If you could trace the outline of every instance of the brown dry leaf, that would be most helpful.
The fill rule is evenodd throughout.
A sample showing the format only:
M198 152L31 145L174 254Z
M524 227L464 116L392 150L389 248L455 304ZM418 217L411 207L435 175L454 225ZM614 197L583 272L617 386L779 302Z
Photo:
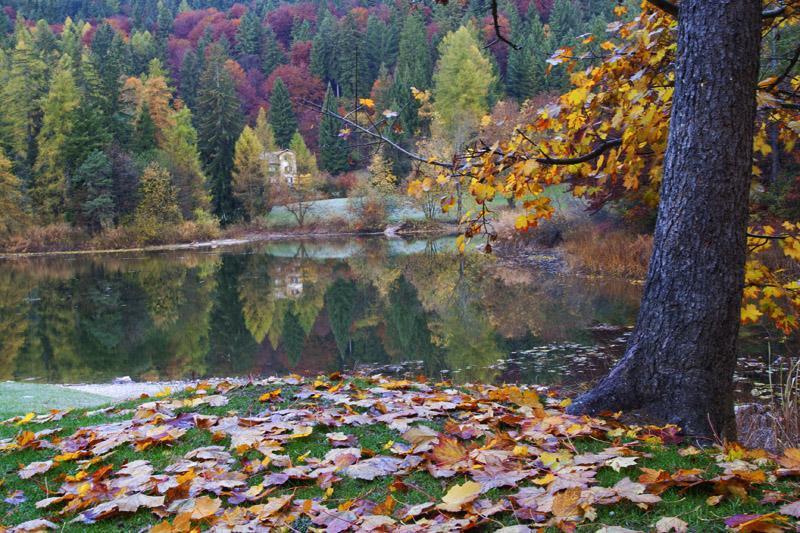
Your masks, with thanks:
M581 488L577 487L574 487L558 493L553 497L552 508L553 515L559 518L564 518L578 516L582 513L578 505L581 495Z
M627 476L614 485L613 490L621 497L635 503L650 504L659 502L662 499L657 495L645 493L645 485L631 481Z
M437 466L445 468L451 468L468 459L468 451L457 439L444 435L439 435L438 443L434 446L431 452L431 456L432 460Z
M688 530L688 524L679 518L675 517L662 517L655 525L656 533L668 533L672 532L679 533L686 533Z
M463 484L454 486L443 496L442 501L436 508L451 512L457 512L461 510L463 506L475 500L480 495L482 486L480 484L472 481L468 481Z
M401 435L404 440L415 446L434 440L438 436L438 432L424 425L421 425L412 427Z
M215 514L221 507L221 499L213 499L207 496L201 496L195 500L191 515L192 520L202 520Z

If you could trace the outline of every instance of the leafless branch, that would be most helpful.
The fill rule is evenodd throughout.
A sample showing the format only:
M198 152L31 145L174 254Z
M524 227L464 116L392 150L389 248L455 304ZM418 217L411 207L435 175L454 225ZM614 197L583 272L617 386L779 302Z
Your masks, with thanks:
M514 50L521 50L520 46L512 42L504 36L503 36L499 21L498 4L498 0L491 0L491 7L494 29L496 38L485 46L488 48L500 42L504 42Z
M322 114L335 118L344 124L362 133L386 143L399 152L413 160L452 170L453 166L452 163L448 163L432 159L428 159L418 154L412 152L406 149L379 132L370 130L359 124L332 111L327 110L323 106L303 99L301 103L317 111Z
M800 60L800 45L798 45L789 63L786 68L774 81L770 83L767 89L771 89L777 86L785 79L789 76L794 68Z

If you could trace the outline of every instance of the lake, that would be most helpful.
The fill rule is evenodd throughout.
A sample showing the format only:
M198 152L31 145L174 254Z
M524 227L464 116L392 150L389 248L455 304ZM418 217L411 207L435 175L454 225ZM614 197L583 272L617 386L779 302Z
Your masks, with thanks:
M64 383L107 382L123 375L138 381L298 373L309 374L358 369L465 381L573 384L589 381L605 373L624 348L625 337L635 318L642 287L622 280L586 278L504 266L494 258L475 253L456 255L452 239L410 240L374 238L295 242L278 241L214 250L45 256L0 261L0 380Z

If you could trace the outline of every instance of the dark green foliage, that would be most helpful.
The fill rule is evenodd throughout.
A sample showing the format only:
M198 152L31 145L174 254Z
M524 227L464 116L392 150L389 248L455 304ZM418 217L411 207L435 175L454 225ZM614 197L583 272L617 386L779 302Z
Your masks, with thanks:
M341 96L348 98L368 96L374 80L377 73L373 74L370 68L370 59L366 51L365 37L359 30L353 16L347 16L340 26L337 37L337 80L340 84Z
M268 117L269 123L272 127L277 145L282 148L288 148L292 137L297 130L297 119L294 113L289 93L281 78L275 80L270 99L270 105Z
M182 99L190 109L196 109L197 97L200 79L200 75L203 69L203 62L199 53L193 50L191 50L186 53L181 67L179 92Z
M261 63L262 71L265 76L269 76L277 66L286 63L286 59L285 54L272 29L268 26L264 28L263 39L263 43L261 53Z
M295 313L287 308L284 317L281 337L284 349L290 364L295 365L300 361L306 336L298 317Z
M214 212L224 223L235 219L235 202L232 194L231 177L235 145L242 128L242 119L240 105L232 78L224 66L225 57L221 48L215 44L211 49L206 67L200 81L196 117L199 147L207 175L211 184L212 203Z
M261 56L264 38L261 23L257 15L252 11L248 11L241 19L236 35L236 50L240 57L251 55Z
M113 195L112 168L111 162L104 152L92 151L70 179L70 195L73 205L75 221L84 226L91 232L96 232L112 225L115 215L115 208Z
M402 275L394 284L389 294L389 304L386 318L387 334L390 340L401 354L415 354L412 356L421 359L428 359L434 350L425 312L419 299L416 288Z
M324 83L336 85L337 69L337 54L335 37L338 31L338 26L335 19L326 10L319 23L319 29L312 42L311 61L310 68L312 73L320 78Z
M348 157L349 149L345 140L340 137L340 133L342 126L339 120L324 113L320 120L319 133L319 152L318 165L321 170L329 172L332 174L337 174L348 169ZM336 112L337 110L335 99L332 92L331 86L329 84L323 104L323 110Z
M393 99L397 103L400 114L400 122L406 135L413 135L419 127L418 113L419 105L412 95L411 87L421 90L430 88L432 79L433 63L422 17L415 11L406 18L400 37L398 57L393 89Z
M131 148L135 153L144 153L156 149L156 141L155 136L156 132L156 128L151 116L147 103L145 102L142 106L141 110L137 117L133 132Z
M352 346L351 328L355 313L358 292L355 283L351 280L337 278L329 287L324 297L325 305L337 347L342 357L346 357L350 353Z

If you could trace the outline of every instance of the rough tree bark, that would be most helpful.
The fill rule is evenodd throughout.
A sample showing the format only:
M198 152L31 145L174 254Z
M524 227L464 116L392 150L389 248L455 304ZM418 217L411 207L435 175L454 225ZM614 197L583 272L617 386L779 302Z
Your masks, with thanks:
M759 64L761 0L683 0L679 3L676 78L673 105L653 251L638 319L623 358L595 388L577 399L569 410L574 413L596 413L606 410L637 411L657 421L679 424L687 435L735 437L732 392L746 247L746 231L755 111L755 97Z

